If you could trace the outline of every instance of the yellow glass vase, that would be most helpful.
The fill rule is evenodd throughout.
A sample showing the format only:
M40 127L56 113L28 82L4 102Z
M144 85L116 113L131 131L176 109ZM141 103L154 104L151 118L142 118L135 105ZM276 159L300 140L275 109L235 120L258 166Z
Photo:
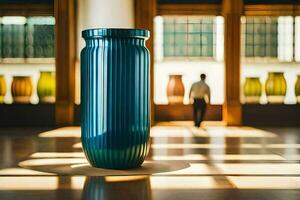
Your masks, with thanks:
M284 77L284 73L282 72L269 72L268 74L268 78L266 82L265 89L267 97L269 103L283 103L287 90L287 85L286 81Z
M6 84L4 75L0 75L0 102L1 104L4 103L4 99L6 92L7 88L6 90Z
M31 77L27 76L14 76L13 79L11 87L11 92L13 99L14 103L30 103L30 101L32 94L32 89L33 89Z
M38 81L37 88L37 92L39 99L40 102L43 103L54 103L55 101L55 77L53 73L48 71L46 71L40 73L40 77Z
M297 78L297 80L295 84L295 93L297 100L298 104L300 104L300 75L298 75Z
M262 85L259 79L259 77L246 77L246 79L243 88L245 100L245 103L259 103L261 95L262 95Z

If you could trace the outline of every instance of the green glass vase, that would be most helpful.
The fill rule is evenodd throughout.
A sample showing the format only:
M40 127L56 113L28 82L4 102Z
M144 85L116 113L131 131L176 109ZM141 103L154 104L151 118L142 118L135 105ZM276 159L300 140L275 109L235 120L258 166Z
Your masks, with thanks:
M284 73L282 72L269 72L268 74L268 78L265 85L265 89L267 97L269 103L283 103L287 90L287 85L286 81L284 77Z
M259 79L259 77L246 77L246 79L243 88L245 100L245 103L259 103L261 95L262 95L262 85Z
M55 101L55 77L53 73L48 71L44 71L40 73L40 77L38 81L37 88L37 92L39 99L40 102L43 103L54 103Z

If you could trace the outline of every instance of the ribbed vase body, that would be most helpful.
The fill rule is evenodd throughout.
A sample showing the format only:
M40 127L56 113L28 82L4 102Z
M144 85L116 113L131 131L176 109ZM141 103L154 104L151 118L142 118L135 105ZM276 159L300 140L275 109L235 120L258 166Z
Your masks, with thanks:
M146 37L134 37L136 36L124 37L116 31L114 35L101 35L96 37L90 36L85 38L86 44L85 48L81 51L81 115L82 141L83 149L87 158L91 165L95 167L115 169L125 169L139 167L143 162L149 150L150 114L149 52L145 45ZM133 32L134 29L127 29Z

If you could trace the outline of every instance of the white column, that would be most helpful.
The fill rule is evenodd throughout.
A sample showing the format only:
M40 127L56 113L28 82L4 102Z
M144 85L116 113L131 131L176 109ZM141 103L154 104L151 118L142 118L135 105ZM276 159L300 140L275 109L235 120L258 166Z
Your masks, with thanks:
M134 28L134 0L78 0L77 7L77 51L76 74L76 80L75 84L76 89L75 96L75 103L80 104L80 63L79 61L80 57L80 53L85 44L83 39L81 35L82 30L86 29L97 28Z
M80 52L84 45L84 41L81 37L81 31L85 29L96 28L134 28L134 0L78 0L77 11L77 42L78 46L77 47L78 51L77 55L79 59Z

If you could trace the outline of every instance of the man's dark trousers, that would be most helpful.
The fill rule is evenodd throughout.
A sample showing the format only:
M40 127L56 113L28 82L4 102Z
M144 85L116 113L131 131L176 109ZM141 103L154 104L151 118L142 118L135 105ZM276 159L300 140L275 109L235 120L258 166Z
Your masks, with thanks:
M193 106L194 114L194 122L196 127L200 127L200 125L204 118L204 116L206 112L207 103L206 102L204 98L196 98L195 97Z

